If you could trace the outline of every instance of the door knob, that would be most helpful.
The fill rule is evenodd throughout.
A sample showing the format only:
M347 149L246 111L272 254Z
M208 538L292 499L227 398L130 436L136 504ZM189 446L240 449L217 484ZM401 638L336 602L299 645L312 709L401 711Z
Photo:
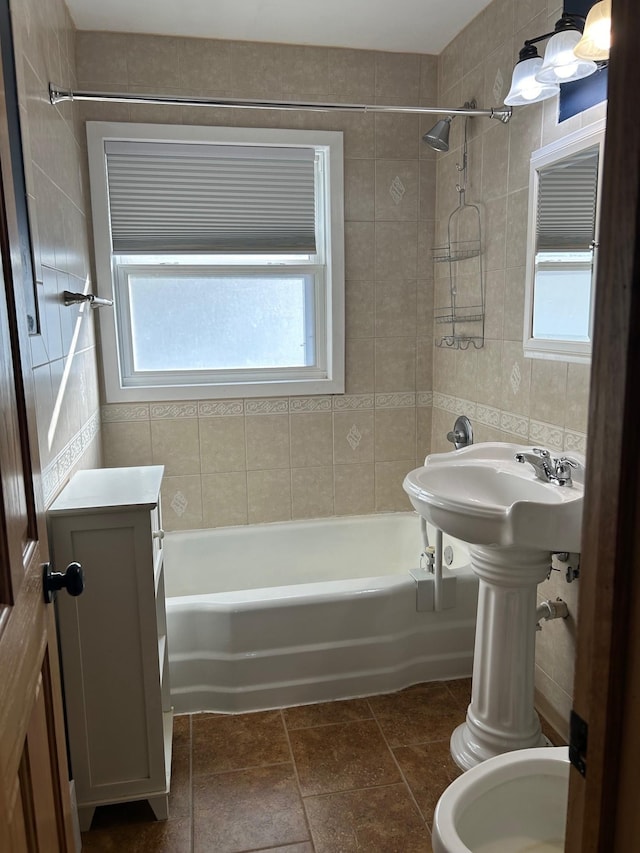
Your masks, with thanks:
M64 573L53 572L50 562L43 565L43 590L45 603L50 603L54 600L56 592L65 588L70 595L77 596L83 592L84 588L84 573L81 565L76 562L71 562Z

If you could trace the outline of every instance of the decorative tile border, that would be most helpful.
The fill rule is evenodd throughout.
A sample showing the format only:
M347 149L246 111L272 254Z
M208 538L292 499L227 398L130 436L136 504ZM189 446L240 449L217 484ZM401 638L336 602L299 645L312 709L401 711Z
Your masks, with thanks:
M149 408L151 419L165 419L188 418L194 418L198 416L198 404L195 402L187 402L183 403L152 403Z
M545 446L558 451L575 452L586 454L587 434L532 419L522 415L443 394L438 392L433 392L433 406L449 413L457 415L463 414L483 425L506 432L523 439L523 443Z
M559 427L545 423L531 420L529 424L529 438L532 443L562 451L564 443L564 430Z
M432 391L427 392L418 392L416 399L416 405L419 407L429 407L433 406L433 402L434 396Z
M332 410L332 398L329 396L313 396L309 397L289 397L289 410L291 413L306 412L323 412Z
M249 399L245 401L245 415L251 415L289 413L289 400L286 398L267 398L265 399Z
M244 416L244 401L240 399L238 400L202 401L198 402L198 417L205 417Z
M99 412L95 412L83 426L71 439L63 449L43 470L41 475L45 507L49 506L54 496L70 474L71 470L85 452L98 433L100 423Z
M333 397L333 407L334 411L354 410L363 409L373 409L375 404L375 398L373 394L364 394L362 395L342 395Z
M149 404L110 404L101 407L101 418L103 423L141 421L149 420Z
M375 394L375 408L390 408L415 407L416 403L416 395L412 392L404 392L402 393L395 393Z

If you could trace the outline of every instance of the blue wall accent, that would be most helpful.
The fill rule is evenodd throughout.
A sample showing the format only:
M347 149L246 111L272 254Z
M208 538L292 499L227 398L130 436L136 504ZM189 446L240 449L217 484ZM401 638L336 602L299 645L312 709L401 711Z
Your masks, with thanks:
M562 122L607 99L608 72L607 68L602 68L589 77L561 85L559 101L559 122ZM594 0L564 0L564 12L586 15L594 4Z

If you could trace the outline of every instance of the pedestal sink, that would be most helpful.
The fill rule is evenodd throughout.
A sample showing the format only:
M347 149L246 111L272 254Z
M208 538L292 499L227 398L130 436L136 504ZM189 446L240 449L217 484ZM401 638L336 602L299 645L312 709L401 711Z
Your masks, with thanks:
M471 700L465 722L454 731L451 740L452 758L465 770L493 756L512 750L546 745L534 707L536 600L537 585L548 576L551 552L579 552L583 498L584 457L572 453L572 462L578 462L570 484L563 485L539 479L532 464L515 461L518 454L531 454L533 448L498 442L478 444L456 451L428 456L424 466L406 475L403 486L417 512L445 532L468 543L472 568L480 580Z

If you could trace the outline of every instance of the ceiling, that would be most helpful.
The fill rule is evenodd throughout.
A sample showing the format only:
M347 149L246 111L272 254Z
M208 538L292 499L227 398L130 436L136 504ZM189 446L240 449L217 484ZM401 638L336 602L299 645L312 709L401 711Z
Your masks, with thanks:
M66 0L77 29L99 30L328 46L438 54L491 0L212 0L94 0Z

